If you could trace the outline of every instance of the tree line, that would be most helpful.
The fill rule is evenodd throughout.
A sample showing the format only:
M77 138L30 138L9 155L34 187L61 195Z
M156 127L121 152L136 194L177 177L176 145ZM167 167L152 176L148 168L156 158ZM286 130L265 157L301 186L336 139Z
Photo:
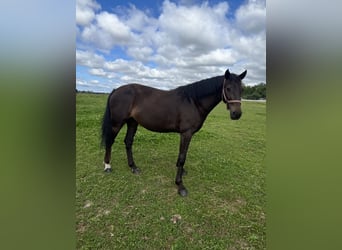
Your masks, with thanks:
M266 99L266 84L264 83L259 83L258 85L252 86L247 86L243 85L242 98L245 99L252 99L256 100L261 99Z

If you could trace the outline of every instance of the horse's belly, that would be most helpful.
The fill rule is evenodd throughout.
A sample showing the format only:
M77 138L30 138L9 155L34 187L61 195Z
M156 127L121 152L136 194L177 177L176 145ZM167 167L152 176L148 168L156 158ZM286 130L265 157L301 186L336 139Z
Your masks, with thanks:
M175 118L173 118L168 115L163 115L157 114L152 111L149 113L144 113L143 116L140 112L136 112L136 113L132 115L133 117L140 125L149 130L157 132L177 132L178 130L177 122Z

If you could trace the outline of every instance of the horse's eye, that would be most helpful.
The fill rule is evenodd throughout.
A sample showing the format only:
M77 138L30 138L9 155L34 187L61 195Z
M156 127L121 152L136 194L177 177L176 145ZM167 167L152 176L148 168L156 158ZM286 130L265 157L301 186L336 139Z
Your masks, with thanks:
M225 89L229 92L231 89L232 88L228 87Z

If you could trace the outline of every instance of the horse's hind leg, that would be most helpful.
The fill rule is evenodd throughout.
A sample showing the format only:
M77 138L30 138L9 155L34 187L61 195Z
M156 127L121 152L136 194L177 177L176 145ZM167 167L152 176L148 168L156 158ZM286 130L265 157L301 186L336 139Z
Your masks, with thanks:
M107 172L111 172L112 170L110 163L111 159L111 156L112 146L115 141L115 139L120 130L122 126L122 124L119 124L115 126L112 126L112 132L113 132L110 137L109 135L107 139L106 137L105 145L105 149L104 164L104 171Z
M187 153L188 149L192 136L192 132L190 131L181 134L181 138L180 145L179 154L177 162L177 173L175 182L178 187L178 193L182 196L187 196L188 192L183 183L183 182L182 178L185 173L185 171L183 167L185 163Z
M135 134L138 126L138 123L132 118L130 118L127 122L127 132L124 140L126 147L127 158L129 167L131 168L132 173L137 174L141 173L140 172L140 171L135 164L133 157L132 146L134 139Z

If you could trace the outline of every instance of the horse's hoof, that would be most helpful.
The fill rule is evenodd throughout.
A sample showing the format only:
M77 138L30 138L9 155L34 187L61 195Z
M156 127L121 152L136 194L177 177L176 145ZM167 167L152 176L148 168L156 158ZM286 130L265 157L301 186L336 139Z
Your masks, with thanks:
M104 171L104 172L109 173L113 172L112 171L112 168L106 168Z
M179 195L183 197L186 197L188 194L188 192L185 188L183 189L178 190Z
M131 168L132 173L137 175L141 173L140 169L136 167L137 168Z

